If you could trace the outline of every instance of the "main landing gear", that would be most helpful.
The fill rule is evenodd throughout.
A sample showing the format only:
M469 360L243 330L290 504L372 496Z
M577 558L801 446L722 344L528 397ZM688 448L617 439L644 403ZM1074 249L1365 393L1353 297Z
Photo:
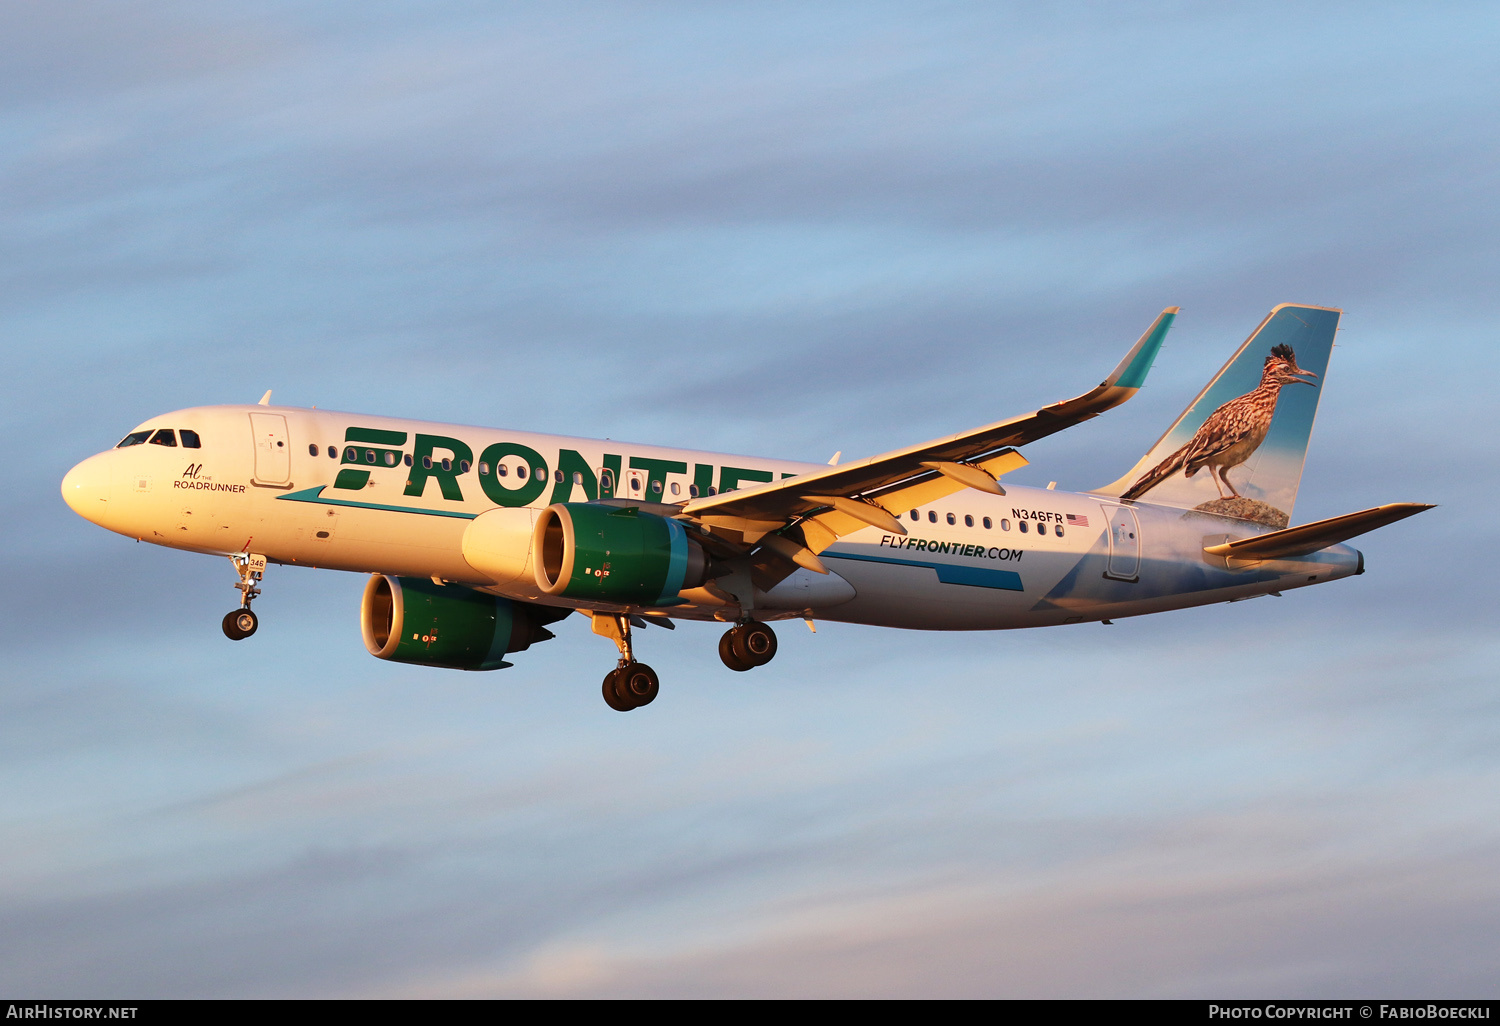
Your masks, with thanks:
M631 642L631 623L628 615L596 613L592 615L595 632L610 638L616 642L620 655L617 667L604 678L602 692L606 704L616 711L625 712L651 703L659 694L659 678L652 668L635 660Z
M725 665L734 671L746 671L770 662L777 652L777 636L767 624L751 619L732 628L721 637L719 644L719 654Z
M256 585L263 577L267 558L261 555L242 554L230 557L240 579L235 586L242 594L240 607L226 614L222 621L222 630L229 639L237 641L253 635L258 627L258 618L250 607L252 601L262 590Z

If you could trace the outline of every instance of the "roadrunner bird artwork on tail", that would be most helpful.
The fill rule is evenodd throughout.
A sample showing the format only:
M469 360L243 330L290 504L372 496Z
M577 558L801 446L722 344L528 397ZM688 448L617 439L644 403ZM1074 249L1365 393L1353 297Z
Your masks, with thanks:
M1139 479L1121 495L1125 499L1137 499L1178 471L1190 478L1206 466L1221 498L1242 497L1227 476L1229 470L1245 463L1263 443L1270 428L1282 386L1293 383L1314 385L1317 375L1298 366L1293 348L1286 344L1277 344L1266 358L1260 384L1256 389L1224 404L1214 411L1188 442Z
M1094 493L1117 496L1121 501L1154 503L1282 527L1289 525L1341 311L1299 304L1282 304L1271 311L1154 445L1124 476ZM1297 383L1313 388L1286 388Z

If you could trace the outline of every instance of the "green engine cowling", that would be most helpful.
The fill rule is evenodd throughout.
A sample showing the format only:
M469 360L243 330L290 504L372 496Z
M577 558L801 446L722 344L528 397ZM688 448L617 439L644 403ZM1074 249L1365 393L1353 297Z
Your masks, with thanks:
M555 636L543 626L567 616L572 610L540 606L481 593L459 585L439 585L423 578L400 578L377 574L371 577L364 592L361 614L362 633L368 650L378 658L420 665L469 670L487 670L511 666L502 656Z
M538 517L533 536L534 569L537 585L548 594L571 599L626 605L658 606L679 604L679 591L703 584L707 562L703 550L677 521L627 507L590 503L561 503L548 506Z

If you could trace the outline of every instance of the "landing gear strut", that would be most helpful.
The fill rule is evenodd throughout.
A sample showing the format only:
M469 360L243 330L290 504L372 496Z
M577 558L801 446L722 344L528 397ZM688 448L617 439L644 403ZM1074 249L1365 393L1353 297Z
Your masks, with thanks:
M767 624L752 619L733 627L721 637L719 644L719 654L725 665L734 671L744 671L769 663L776 653L778 645L775 633Z
M237 641L253 635L258 627L258 618L250 607L252 600L262 592L257 584L263 577L266 564L266 556L251 554L242 554L230 557L240 579L235 586L242 594L240 607L226 614L222 621L222 630L229 639Z
M613 639L621 653L617 667L604 677L602 692L606 704L616 711L625 712L651 703L659 694L659 678L652 668L635 660L631 642L631 625L629 617L623 614L593 613L594 632Z

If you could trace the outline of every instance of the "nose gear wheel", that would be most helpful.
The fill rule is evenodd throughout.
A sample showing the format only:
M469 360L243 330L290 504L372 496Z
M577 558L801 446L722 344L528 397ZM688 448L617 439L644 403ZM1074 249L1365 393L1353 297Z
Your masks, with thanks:
M225 615L222 621L222 628L225 635L232 640L241 640L254 634L258 627L258 617L247 608L232 611Z
M252 600L262 592L257 583L263 579L266 557L256 554L243 554L230 557L240 580L233 586L242 593L240 607L225 615L221 623L222 630L226 637L235 641L242 640L254 634L258 627L258 618L250 608Z

